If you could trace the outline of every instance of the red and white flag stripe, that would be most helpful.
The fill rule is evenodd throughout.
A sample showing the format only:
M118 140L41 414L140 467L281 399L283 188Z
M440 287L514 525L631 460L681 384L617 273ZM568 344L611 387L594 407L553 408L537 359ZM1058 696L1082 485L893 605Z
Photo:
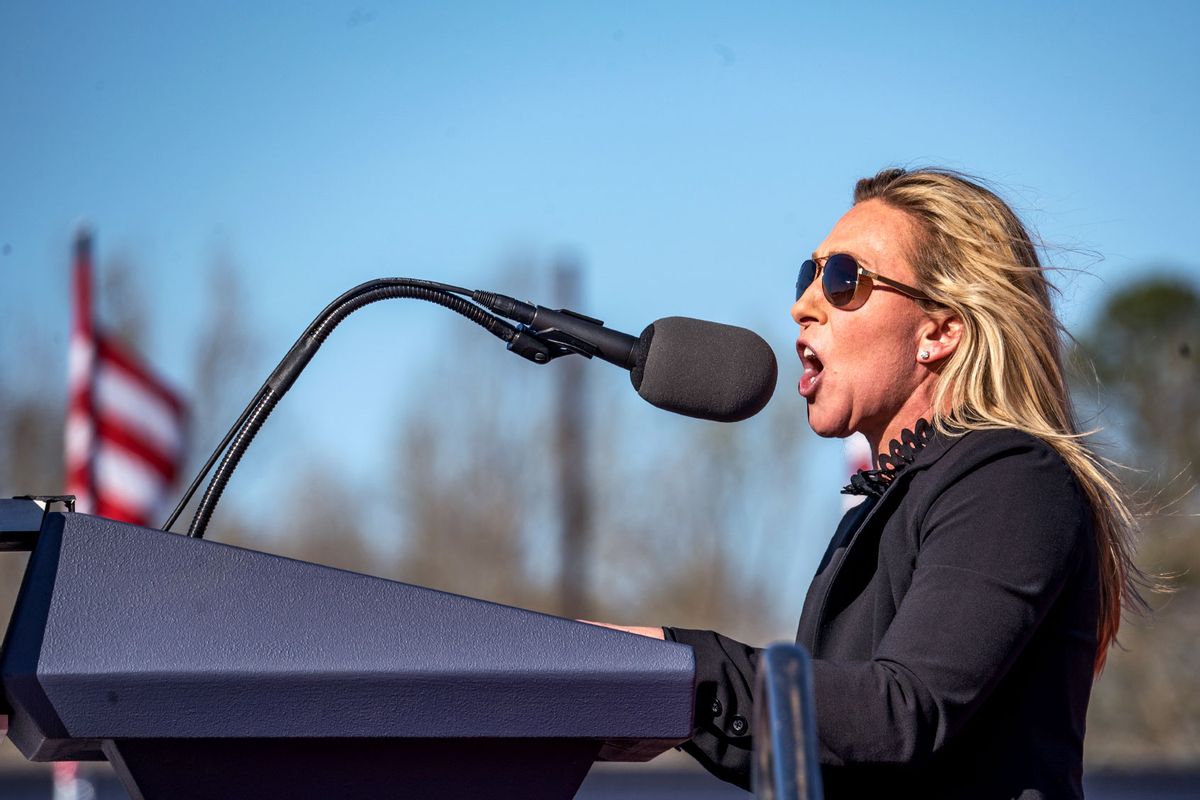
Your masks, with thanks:
M93 318L91 283L92 264L90 235L82 233L77 237L73 273L73 316L70 339L66 433L67 493L76 495L78 510L138 524L148 525L160 513L180 469L184 453L186 407L181 397L138 358L104 334Z

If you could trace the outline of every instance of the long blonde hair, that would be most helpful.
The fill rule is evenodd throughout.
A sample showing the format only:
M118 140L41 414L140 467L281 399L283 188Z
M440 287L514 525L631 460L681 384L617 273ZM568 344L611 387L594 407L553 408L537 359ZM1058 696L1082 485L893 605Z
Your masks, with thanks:
M914 252L909 254L919 285L933 301L924 307L932 316L949 311L962 320L963 331L956 351L944 366L934 395L934 426L946 432L1015 427L1048 442L1068 464L1088 499L1097 538L1100 574L1100 608L1095 669L1100 671L1120 626L1122 608L1146 608L1139 590L1146 580L1132 560L1139 525L1117 480L1090 449L1078 429L1064 371L1062 343L1066 333L1052 309L1050 285L1031 237L1013 210L993 192L961 174L933 167L915 170L887 169L857 182L853 201L877 200L909 214L920 230Z

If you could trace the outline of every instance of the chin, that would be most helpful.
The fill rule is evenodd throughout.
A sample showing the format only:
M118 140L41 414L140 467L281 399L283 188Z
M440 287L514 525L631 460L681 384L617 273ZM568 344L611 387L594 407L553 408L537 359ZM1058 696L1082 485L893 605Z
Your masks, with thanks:
M813 403L809 401L807 419L812 431L822 438L846 438L855 432L851 427L846 416L815 407Z

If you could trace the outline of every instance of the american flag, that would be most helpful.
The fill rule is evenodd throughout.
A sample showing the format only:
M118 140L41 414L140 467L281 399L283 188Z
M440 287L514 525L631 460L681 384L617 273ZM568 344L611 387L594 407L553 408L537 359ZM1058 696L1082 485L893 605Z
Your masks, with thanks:
M90 233L83 231L76 237L73 273L73 309L68 362L68 406L65 430L67 493L75 495L78 511L147 526L163 510L167 493L178 476L184 452L186 409L183 399L136 356L104 333L93 317L91 281L92 246Z

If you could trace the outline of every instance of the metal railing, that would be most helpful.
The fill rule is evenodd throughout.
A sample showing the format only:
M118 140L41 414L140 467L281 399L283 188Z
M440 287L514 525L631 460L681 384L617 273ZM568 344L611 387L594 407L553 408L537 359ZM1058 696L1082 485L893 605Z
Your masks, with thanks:
M811 658L804 648L790 644L777 644L769 647L762 656L756 681L753 740L754 744L752 783L757 800L821 800L823 794L817 750L817 736L812 684Z

